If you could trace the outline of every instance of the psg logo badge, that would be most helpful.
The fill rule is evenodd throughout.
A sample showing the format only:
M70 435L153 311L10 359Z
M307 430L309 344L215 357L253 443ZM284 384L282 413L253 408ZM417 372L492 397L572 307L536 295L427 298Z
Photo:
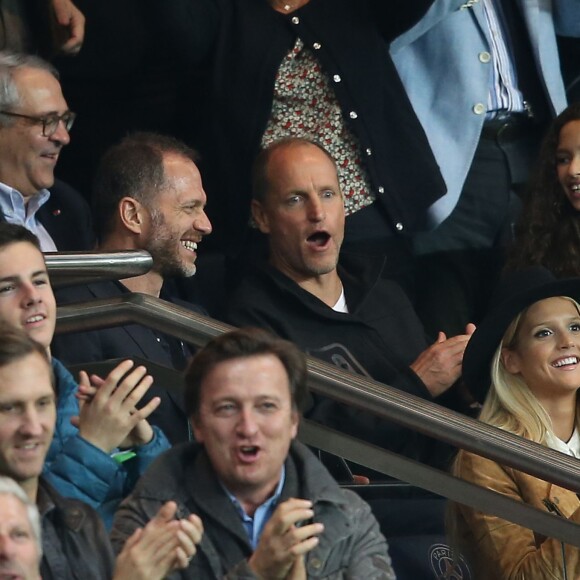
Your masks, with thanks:
M461 555L455 561L450 546L443 544L433 544L429 550L429 558L434 575L437 580L471 580L472 577L466 562Z

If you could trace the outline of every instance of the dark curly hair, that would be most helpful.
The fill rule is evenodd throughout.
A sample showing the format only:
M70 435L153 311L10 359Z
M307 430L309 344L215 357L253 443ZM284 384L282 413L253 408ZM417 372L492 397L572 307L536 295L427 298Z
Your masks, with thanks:
M508 254L505 270L511 271L521 269L531 265L541 265L549 269L558 277L567 277L580 276L580 213L573 208L565 194L558 180L556 162L556 156L561 130L568 122L580 120L580 103L574 103L562 112L553 122L544 139L535 171L528 193L525 198L521 216L516 227L515 241Z

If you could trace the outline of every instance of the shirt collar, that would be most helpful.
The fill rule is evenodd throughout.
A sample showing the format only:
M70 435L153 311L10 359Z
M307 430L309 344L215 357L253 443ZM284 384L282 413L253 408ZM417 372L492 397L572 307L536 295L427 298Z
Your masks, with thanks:
M281 474L280 479L273 495L271 496L262 504L257 508L268 505L273 505L278 502L279 498L280 498L285 481L286 470L285 469L285 465L282 465ZM220 480L219 482L223 489L242 518L243 519L248 517L240 502L227 488Z
M35 195L31 197L27 205L25 204L23 195L17 190L8 185L0 182L0 209L5 216L11 218L16 219L24 224L25 220L36 214L36 212L49 200L51 193L46 189L42 189Z
M39 482L37 492L36 502L41 518L56 508L55 504L49 492L45 488L42 484L41 479Z
M548 433L547 441L548 447L576 458L580 458L580 435L577 427L576 427L569 441L565 442L550 433Z

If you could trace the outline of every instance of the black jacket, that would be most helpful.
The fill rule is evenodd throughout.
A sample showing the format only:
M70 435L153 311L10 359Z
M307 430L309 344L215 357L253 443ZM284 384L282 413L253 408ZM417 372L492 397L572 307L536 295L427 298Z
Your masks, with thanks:
M114 564L114 557L107 534L102 521L96 512L86 504L76 500L63 498L41 478L37 496L37 503L41 516L43 555L41 566L41 576L43 580L110 580L113 574Z
M95 240L90 209L84 198L74 189L62 181L56 180L54 184L50 189L50 198L38 211L37 216L39 221L46 229L54 241L58 251L88 251L94 248ZM2 213L0 213L0 220L5 221Z
M56 246L59 251L86 251L94 249L95 239L92 222L91 212L88 204L78 191L65 183L57 180L52 188L50 188L51 195L48 201L38 211L39 220L54 240Z
M409 366L428 345L423 328L408 299L396 283L380 278L382 262L369 262L362 257L342 254L339 269L349 310L348 314L336 312L276 269L266 264L254 264L230 300L227 321L237 326L257 326L270 329L275 333L294 342L311 355L351 371L362 374L411 394L430 400L431 396L424 384ZM313 408L305 414L309 418L372 443L400 452L417 459L424 459L424 440L416 434L343 404L317 396Z
M138 357L172 369L183 370L193 351L188 345L174 338L137 324L131 324L105 329L58 335L54 338L51 347L52 354L67 366L83 363L98 362L113 359ZM161 385L154 383L142 400L144 404L155 396L161 397L161 404L150 416L151 423L161 428L172 444L189 440L190 436L189 422L185 413L182 393L177 385ZM55 294L59 305L121 296L128 291L121 283L112 281L106 281L60 289ZM173 302L205 315L203 310L192 304L174 299Z
M364 159L378 203L385 211L385 229L397 232L396 224L403 224L402 234L425 228L426 209L446 192L446 188L422 128L413 110L387 49L387 42L420 18L432 2L428 0L409 1L383 0L313 0L290 15L283 15L273 10L267 0L187 0L182 7L181 27L188 32L189 44L182 43L188 54L210 55L208 86L202 85L207 101L203 109L205 126L195 132L202 155L202 173L208 196L208 212L215 230L208 242L236 252L246 229L250 212L251 166L260 148L261 140L271 112L274 82L280 64L299 36L320 62L322 70L334 79L337 74L341 82L331 81L346 122L359 142L363 152L370 148L371 154Z

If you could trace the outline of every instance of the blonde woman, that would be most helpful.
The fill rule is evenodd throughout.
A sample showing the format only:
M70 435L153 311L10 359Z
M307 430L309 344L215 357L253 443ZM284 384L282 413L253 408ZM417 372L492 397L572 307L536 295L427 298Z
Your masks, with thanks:
M480 416L482 421L574 457L580 457L578 394L580 384L580 279L557 280L545 268L535 267L509 275L498 288L491 311L474 334L466 350L463 365L463 377L469 387L481 400L487 392ZM461 549L468 558L475 578L489 580L518 578L545 579L580 578L580 549L553 539L540 537L532 531L495 516L485 514L464 506L457 505L452 509L454 533ZM580 498L573 492L471 453L460 451L452 468L457 476L535 507L580 523Z

